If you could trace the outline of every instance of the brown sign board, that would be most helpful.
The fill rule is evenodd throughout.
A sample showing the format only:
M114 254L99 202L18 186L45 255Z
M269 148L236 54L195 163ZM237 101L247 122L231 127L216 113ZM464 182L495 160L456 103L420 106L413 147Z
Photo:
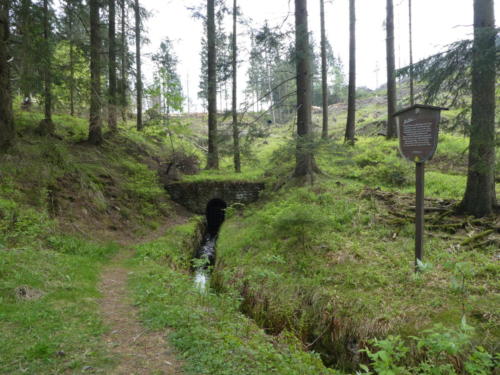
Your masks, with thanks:
M432 158L437 148L438 140L440 116L441 110L446 110L446 108L418 104L395 113L397 124L400 151L403 156L410 161L421 163L428 161Z

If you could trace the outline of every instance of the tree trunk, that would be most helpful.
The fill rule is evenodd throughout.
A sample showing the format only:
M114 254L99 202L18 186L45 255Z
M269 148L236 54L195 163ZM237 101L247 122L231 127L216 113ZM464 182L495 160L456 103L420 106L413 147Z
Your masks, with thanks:
M315 166L313 154L311 146L312 138L312 86L311 51L309 41L309 36L307 14L307 0L295 0L296 45L297 99L297 135L296 162L294 177L303 178L312 182Z
M355 6L355 0L349 0L350 8L350 30L349 71L348 105L348 112L345 136L345 141L354 144L355 140L355 123L356 101L356 40L355 29L356 25Z
M75 105L74 101L75 93L75 70L74 63L75 65L74 50L74 38L73 31L74 13L74 9L72 1L68 1L65 8L66 15L68 18L68 31L69 53L69 67L70 71L69 84L69 98L70 102L69 105L70 115L73 116L75 115Z
M100 59L101 45L100 28L99 5L100 0L89 0L90 10L90 70L91 78L90 117L88 143L96 145L101 144L103 140L102 135L101 100L101 66Z
M209 127L208 142L207 169L218 169L219 167L217 131L217 93L216 70L216 49L215 14L215 0L207 0L207 34L208 56L208 129Z
M121 109L122 119L125 124L127 117L127 59L128 45L126 35L126 6L125 0L121 0L121 49L121 78L120 89Z
M21 108L28 111L32 108L31 94L33 85L33 66L29 63L33 45L32 28L33 21L32 16L32 5L31 0L22 0L18 3L20 7L18 11L20 14L18 28L18 33L21 37L19 41L20 43L19 53L20 53L19 59L20 71L19 82L20 90L23 96L23 102Z
M43 20L44 38L44 49L45 47L43 65L44 93L44 112L45 118L42 120L37 128L37 133L43 136L53 134L56 129L52 120L52 103L51 80L51 65L52 59L50 35L49 11L48 0L44 0L43 4L44 22Z
M141 30L140 11L139 0L135 0L135 26L136 48L136 65L137 75L136 79L137 101L137 130L141 131L143 129L142 112L142 94L143 86L142 82L141 61L141 45L140 47L141 39Z
M394 33L394 19L393 0L387 0L387 8L386 31L387 35L386 44L387 70L387 90L388 110L387 132L386 136L389 139L397 137L396 120L393 115L396 111L396 100L397 102L396 89L395 64Z
M495 61L496 49L495 40L496 36L494 16L494 0L474 0L474 37L472 75L472 110L468 173L466 190L461 206L464 211L477 217L481 217L491 214L496 203L494 171L495 165L495 90L496 72Z
M320 0L321 38L321 60L322 82L323 123L322 130L322 138L327 140L328 136L328 130L329 125L328 112L328 98L329 94L328 87L327 67L326 44L327 40L326 39L325 15L324 4L324 0Z
M415 103L414 82L413 54L413 38L412 15L412 0L408 0L409 10L409 41L410 63L410 104L412 107Z
M233 82L232 83L232 104L233 126L233 144L234 166L236 172L240 173L241 171L240 148L239 141L238 116L237 109L237 0L234 0L233 9L233 30L232 53Z
M75 80L74 57L74 46L73 37L72 24L73 26L72 14L71 16L69 28L70 30L70 37L69 41L70 45L70 96L70 115L74 117L75 111L74 100L75 84Z
M0 153L8 149L14 143L15 133L13 115L11 89L10 84L9 59L8 47L9 41L9 1L2 1L0 4Z
M117 116L116 112L117 104L117 94L116 55L116 34L115 29L116 17L115 12L116 14L115 0L109 0L109 23L108 32L109 44L108 42L109 50L109 86L108 109L108 124L111 132L114 133L117 131Z

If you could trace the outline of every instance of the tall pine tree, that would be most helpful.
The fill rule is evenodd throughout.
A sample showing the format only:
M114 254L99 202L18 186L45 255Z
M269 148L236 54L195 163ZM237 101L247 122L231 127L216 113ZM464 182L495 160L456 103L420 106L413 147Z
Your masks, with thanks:
M135 28L136 50L136 81L137 117L137 121L136 126L139 131L143 129L142 110L143 85L142 78L141 48L141 20L140 7L139 0L135 0Z
M55 126L52 120L52 52L51 29L49 0L43 0L43 53L42 62L43 66L44 96L43 94L44 104L44 118L40 123L37 129L37 133L41 135L49 135L53 134L55 130Z
M237 17L238 15L237 0L234 0L233 5L233 28L232 51L232 108L233 124L232 122L233 130L233 150L234 168L237 173L241 172L240 148L239 139L238 119L237 104L237 55L238 57L237 48Z
M348 111L345 137L345 141L354 145L355 139L355 125L356 103L356 25L355 4L355 0L349 0L350 37L349 58L349 76L348 99Z
M99 14L100 8L100 0L89 0L90 10L90 66L91 80L90 103L90 117L88 143L96 145L101 144L103 140L102 135L101 100L101 61L100 57L101 51L100 20Z
M466 191L461 206L465 212L479 217L491 214L496 204L495 181L494 177L495 163L495 120L496 46L496 33L494 15L494 0L474 0L474 37L472 71L472 110L468 173Z
M109 0L109 22L108 29L109 65L109 79L108 102L108 124L111 132L117 132L117 70L116 47L116 7L115 0Z
M394 36L394 13L393 0L387 0L386 9L387 14L386 17L386 48L387 70L387 113L388 117L387 126L387 138L395 138L397 134L396 121L393 115L396 111L396 100L397 102L396 92L395 57Z
M325 13L324 0L320 0L320 12L321 34L321 67L322 89L322 107L323 111L322 128L322 138L327 140L328 136L328 126L329 128L328 119L328 108L329 98L328 81L327 50L326 28L325 21Z
M217 82L216 39L215 16L215 0L207 0L207 34L208 56L208 139L207 169L219 169L217 118Z
M9 19L10 1L6 0L0 2L0 152L4 151L12 145L15 136L12 107L12 100L10 82L9 55Z
M297 133L296 164L294 173L294 177L302 179L306 182L312 182L315 165L313 153L311 145L313 136L312 127L312 78L311 51L309 39L307 12L307 0L295 0L295 29L296 39L295 43L296 63L297 103Z

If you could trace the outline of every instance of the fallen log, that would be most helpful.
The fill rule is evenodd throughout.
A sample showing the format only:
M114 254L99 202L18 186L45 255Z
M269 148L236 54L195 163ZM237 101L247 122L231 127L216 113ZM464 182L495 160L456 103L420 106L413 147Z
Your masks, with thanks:
M471 244L490 235L490 234L494 233L494 230L493 229L489 229L485 231L484 231L473 236L467 239L461 243L462 246L466 246Z

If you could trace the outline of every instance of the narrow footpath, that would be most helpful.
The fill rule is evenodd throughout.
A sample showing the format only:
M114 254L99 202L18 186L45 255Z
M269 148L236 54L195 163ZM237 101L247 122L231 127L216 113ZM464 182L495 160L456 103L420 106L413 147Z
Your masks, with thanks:
M130 270L125 266L125 262L133 256L133 251L128 244L128 250L123 250L104 268L99 289L103 295L100 304L100 308L104 325L109 327L109 331L104 335L104 339L110 351L114 356L117 363L113 370L109 373L115 375L162 375L185 374L181 369L182 365L173 349L166 340L168 330L152 331L143 326L140 321L138 309L134 305L127 286L127 281Z

